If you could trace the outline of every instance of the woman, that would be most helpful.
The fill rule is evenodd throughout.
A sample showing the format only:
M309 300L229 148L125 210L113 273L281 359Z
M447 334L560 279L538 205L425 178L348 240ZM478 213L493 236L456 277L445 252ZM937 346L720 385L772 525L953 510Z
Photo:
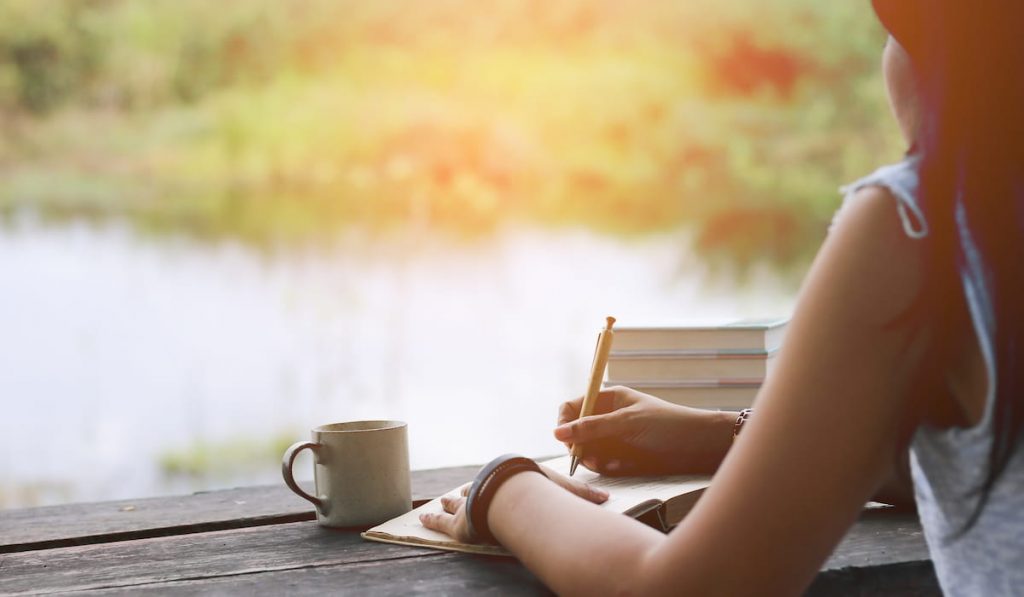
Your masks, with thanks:
M994 595L1024 592L1024 463L1020 439L1024 410L1024 117L1024 9L1018 1L876 0L875 10L892 35L884 51L883 66L893 111L910 147L907 159L849 186L845 203L803 286L778 365L759 393L749 422L737 421L736 415L677 407L622 387L603 392L601 414L577 420L580 400L563 404L556 438L586 447L585 466L604 473L717 471L713 484L687 518L668 536L579 499L600 502L605 497L562 478L555 483L523 463L500 467L463 499L446 499L445 514L424 517L423 524L465 539L493 536L559 593L790 594L804 590L868 500L878 494L914 496L942 588L949 594ZM909 451L910 476L902 469Z

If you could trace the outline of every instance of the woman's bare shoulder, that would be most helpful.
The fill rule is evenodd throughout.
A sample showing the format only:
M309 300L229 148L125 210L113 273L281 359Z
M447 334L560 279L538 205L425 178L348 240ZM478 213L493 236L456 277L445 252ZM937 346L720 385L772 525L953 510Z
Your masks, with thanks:
M815 278L823 278L829 284L838 284L842 292L852 298L850 307L863 315L866 310L887 322L905 311L918 297L923 285L926 261L925 246L922 240L908 237L898 210L898 200L883 186L867 186L858 190L845 204L811 271L809 283Z

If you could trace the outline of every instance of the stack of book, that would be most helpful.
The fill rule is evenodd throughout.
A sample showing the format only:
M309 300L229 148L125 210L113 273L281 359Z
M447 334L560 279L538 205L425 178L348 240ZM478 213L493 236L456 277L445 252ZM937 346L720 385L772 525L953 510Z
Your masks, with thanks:
M714 325L642 326L616 326L613 348L609 358L606 386L619 385L627 386L678 404L702 408L733 410L749 407L774 363L774 358L781 346L788 319L732 321Z

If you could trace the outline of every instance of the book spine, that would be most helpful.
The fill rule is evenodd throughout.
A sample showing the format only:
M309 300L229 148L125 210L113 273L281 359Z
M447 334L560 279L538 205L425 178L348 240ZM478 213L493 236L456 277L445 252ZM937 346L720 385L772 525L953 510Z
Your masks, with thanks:
M770 357L763 355L754 357L734 355L728 356L671 357L662 355L628 356L620 356L610 359L608 365L608 379L663 381L682 381L696 379L762 379L767 375Z
M759 384L736 385L690 386L675 384L664 385L623 383L618 385L624 385L659 398L671 403L700 408L711 409L737 411L751 406L760 388Z
M774 357L777 353L777 349L771 350L723 349L631 349L627 350L612 350L609 358L626 359L641 359L645 358L656 359L699 359L703 358L716 359L722 358L765 359Z
M623 385L640 389L646 388L669 389L692 388L718 389L733 388L759 388L763 383L763 378L755 377L745 377L743 378L695 378L683 380L662 380L610 378L604 383L605 387L617 385Z

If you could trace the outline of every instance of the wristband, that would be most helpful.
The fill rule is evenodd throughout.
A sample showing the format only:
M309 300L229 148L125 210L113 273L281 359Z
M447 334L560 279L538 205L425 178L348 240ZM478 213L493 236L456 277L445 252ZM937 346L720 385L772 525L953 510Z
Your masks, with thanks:
M473 482L467 497L466 506L466 520L470 536L480 541L494 543L495 539L492 534L487 523L487 514L494 496L501 485L511 477L522 472L533 471L543 474L543 472L534 460L514 454L505 454L494 459L480 470Z

